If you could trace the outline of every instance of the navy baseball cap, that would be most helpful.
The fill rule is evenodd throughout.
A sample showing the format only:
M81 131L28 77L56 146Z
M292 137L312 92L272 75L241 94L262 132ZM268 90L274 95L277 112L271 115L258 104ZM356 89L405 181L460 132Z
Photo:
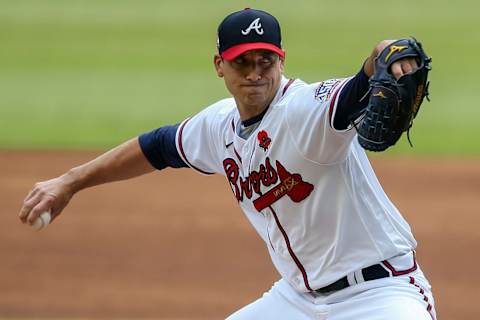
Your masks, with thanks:
M280 26L276 18L265 11L246 8L246 9L232 13L226 17L220 24L218 28L218 32L217 45L220 56L227 60L233 60L238 56L248 51L262 49L273 51L282 57L285 57L285 53L282 49L281 44L281 33Z

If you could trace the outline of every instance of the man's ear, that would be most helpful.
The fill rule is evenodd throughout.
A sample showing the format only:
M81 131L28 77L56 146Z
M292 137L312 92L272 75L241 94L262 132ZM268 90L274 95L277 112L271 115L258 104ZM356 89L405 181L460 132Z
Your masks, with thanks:
M285 59L281 57L280 58L280 65L281 73L284 74L284 65Z
M223 77L223 60L219 54L215 54L213 59L215 70L216 68L216 72L218 76L219 77Z

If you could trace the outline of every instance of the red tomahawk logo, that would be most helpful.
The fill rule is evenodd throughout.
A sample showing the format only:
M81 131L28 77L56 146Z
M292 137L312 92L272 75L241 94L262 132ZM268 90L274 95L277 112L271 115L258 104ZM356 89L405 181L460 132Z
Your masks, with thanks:
M297 203L308 197L315 187L307 182L303 181L300 174L292 174L283 167L280 162L276 161L277 170L280 180L279 184L260 197L253 201L254 207L259 211L260 211L270 206L284 196L288 195L291 200Z

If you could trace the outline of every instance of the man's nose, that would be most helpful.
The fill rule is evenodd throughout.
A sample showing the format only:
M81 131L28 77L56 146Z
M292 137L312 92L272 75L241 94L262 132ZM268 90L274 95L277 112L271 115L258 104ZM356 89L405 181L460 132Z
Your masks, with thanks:
M246 78L251 81L257 81L261 79L262 77L262 70L259 64L255 62L252 62L247 70L247 73Z

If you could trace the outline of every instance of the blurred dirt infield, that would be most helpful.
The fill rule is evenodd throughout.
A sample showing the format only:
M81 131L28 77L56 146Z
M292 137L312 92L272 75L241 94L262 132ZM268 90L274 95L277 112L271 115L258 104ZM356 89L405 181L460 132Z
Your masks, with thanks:
M0 240L0 318L26 318L139 319L220 319L260 296L278 278L261 241L238 208L224 177L204 177L186 169L168 170L128 181L86 190L76 196L63 215L47 230L36 232L18 222L17 216L22 200L35 182L53 177L72 167L90 159L99 153L77 152L14 152L0 151L0 199L1 207ZM480 278L477 266L480 261L480 160L385 159L380 157L372 162L385 189L411 225L419 245L417 252L420 264L433 285L439 319L478 319L477 296Z

